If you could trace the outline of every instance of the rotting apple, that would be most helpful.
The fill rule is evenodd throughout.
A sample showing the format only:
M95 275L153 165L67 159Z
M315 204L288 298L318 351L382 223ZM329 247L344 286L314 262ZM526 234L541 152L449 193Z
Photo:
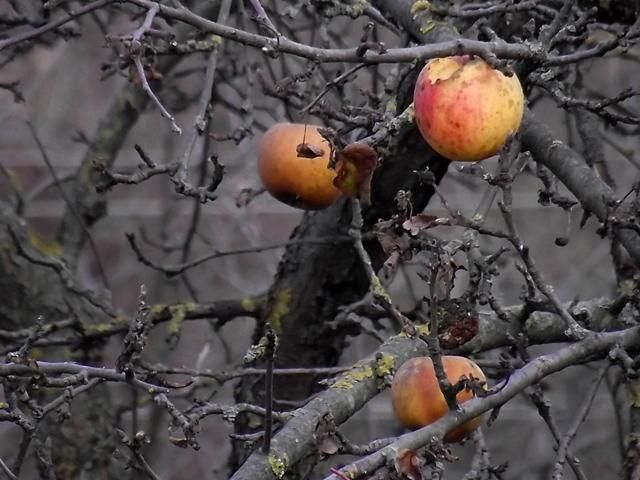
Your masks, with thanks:
M392 382L391 393L392 404L395 415L404 426L411 429L421 428L434 422L445 415L448 411L448 405L439 385L431 358L425 357L415 357L404 363L397 371ZM464 376L485 382L486 378L480 367L468 358L457 356L441 356L445 374L453 386ZM456 442L461 440L478 428L482 420L482 416L478 416L453 429L445 435L444 442ZM474 393L468 389L463 389L455 396L459 404L474 398Z
M340 190L334 186L333 181L337 173L328 167L332 148L320 134L317 126L291 123L277 123L269 128L263 135L258 148L258 172L267 191L275 198L291 206L306 209L320 209L328 207L341 195Z
M422 136L436 152L451 160L464 161L479 161L496 154L511 135L516 134L522 119L524 107L524 94L517 75L508 76L498 70L493 68L482 59L466 55L433 59L426 64L419 75L414 92L415 119Z

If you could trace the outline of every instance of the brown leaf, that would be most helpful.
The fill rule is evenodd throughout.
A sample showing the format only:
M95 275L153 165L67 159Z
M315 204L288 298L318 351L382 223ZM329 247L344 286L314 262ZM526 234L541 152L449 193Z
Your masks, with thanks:
M308 143L300 143L296 147L297 156L303 158L313 159L324 155L324 151L322 148L312 145Z
M143 67L144 73L147 81L150 82L158 81L163 79L162 73L157 70L154 65L146 64ZM138 87L142 87L142 83L137 69L135 63L132 62L129 66L129 81L134 85Z
M337 175L333 182L335 186L348 196L352 198L358 198L365 206L370 204L371 180L375 169L377 165L378 157L374 149L363 143L352 143L337 153Z
M327 455L333 455L337 453L340 446L336 438L328 433L324 433L321 437L318 444L318 449L320 453Z
M410 246L408 235L404 232L396 233L395 224L394 220L386 220L384 221L379 221L374 227L374 232L385 254L389 255L395 251L399 251L403 253L409 250Z
M400 449L396 455L394 462L396 471L411 480L423 480L423 476L420 467L425 463L424 459L417 455L413 450L407 449Z
M465 344L476 336L479 330L478 318L477 315L470 315L453 323L448 326L439 334L439 338L441 346L446 349L453 349Z
M413 216L404 222L402 226L407 231L413 236L417 235L421 231L441 225L449 225L449 219L425 214L419 214L414 216Z
M180 448L186 448L190 445L187 439L183 437L179 437L169 436L169 441L176 446Z

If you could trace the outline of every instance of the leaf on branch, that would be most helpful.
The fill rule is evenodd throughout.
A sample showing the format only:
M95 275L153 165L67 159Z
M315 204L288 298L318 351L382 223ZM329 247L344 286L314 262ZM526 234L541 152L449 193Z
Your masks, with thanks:
M313 159L324 155L324 151L322 148L312 145L308 143L300 143L296 147L297 156L303 158Z
M420 214L413 216L401 224L403 228L413 236L418 235L421 231L441 225L450 225L450 220L447 218L441 218L436 216L424 214Z
M154 65L144 64L143 67L145 76L147 81L150 82L158 81L163 79L163 74L156 69ZM139 75L138 71L133 61L129 66L129 81L134 85L138 87L142 87L142 82Z
M336 454L339 450L342 444L342 443L336 434L336 426L332 414L325 414L318 423L315 434L316 438L318 438L318 451L321 455L328 456Z
M479 317L477 312L472 304L462 299L446 299L438 303L437 307L437 311L439 318L439 332L438 336L442 347L446 349L453 349L463 345L472 339L478 334L479 328Z
M353 143L348 145L343 149L337 152L337 174L333 182L335 186L350 198L358 198L364 206L371 204L371 182L373 174L378 162L378 156L374 149L367 145L362 143Z
M180 448L186 449L189 445L189 440L184 437L179 437L169 436L169 441L174 445Z
M333 455L337 453L340 447L339 441L335 437L328 432L325 432L321 437L318 443L318 450L321 454L326 455Z
M403 476L408 478L411 480L423 480L421 468L425 463L424 459L416 454L413 450L407 449L399 449L395 457L394 462L396 471Z
M392 219L390 220L379 221L374 227L374 232L384 252L388 256L397 251L404 253L408 251L410 247L410 240L408 235L397 227L397 223Z

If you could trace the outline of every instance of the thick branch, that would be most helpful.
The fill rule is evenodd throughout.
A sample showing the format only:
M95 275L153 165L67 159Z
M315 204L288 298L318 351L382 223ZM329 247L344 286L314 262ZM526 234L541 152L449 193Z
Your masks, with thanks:
M353 463L341 471L347 478L354 479L372 473L389 459L394 457L398 450L405 448L415 449L427 444L434 438L440 439L454 427L491 409L501 406L527 387L534 384L547 376L584 360L607 355L610 349L617 345L621 345L637 349L640 344L640 328L636 327L616 333L594 334L579 342L551 354L542 356L537 358L510 376L497 392L481 398L476 398L466 403L457 411L449 413L444 417L428 426L402 436L395 442L364 458ZM339 475L329 475L325 480L340 480ZM236 476L237 480L248 477ZM267 475L259 478L273 478Z

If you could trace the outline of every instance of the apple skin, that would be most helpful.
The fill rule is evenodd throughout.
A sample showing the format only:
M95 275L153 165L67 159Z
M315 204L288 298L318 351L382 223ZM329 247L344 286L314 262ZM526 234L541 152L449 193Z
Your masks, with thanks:
M261 138L258 149L258 172L267 191L275 198L290 206L312 210L326 208L342 194L332 183L337 173L328 167L331 151L329 143L319 134L317 126L307 125L305 135L305 124L277 123L270 127ZM303 142L321 150L323 154L314 158L299 157L296 148Z
M428 62L419 75L414 92L415 119L422 136L436 152L451 160L464 161L479 161L496 154L505 143L510 135L514 135L518 131L524 111L524 94L520 83L516 75L509 77L487 64L484 60L467 56L456 56L434 59Z
M404 426L410 429L421 428L434 422L445 415L448 411L448 406L445 398L439 387L432 360L427 357L416 357L407 361L397 370L392 383L391 392L392 404L395 415ZM486 377L480 368L471 360L461 356L441 356L445 372L449 381L454 385L462 376L473 377L486 382ZM478 428L482 421L482 416L478 416L455 428L444 436L444 442L456 442L461 440ZM459 404L474 398L474 393L465 389L459 392L456 397Z

